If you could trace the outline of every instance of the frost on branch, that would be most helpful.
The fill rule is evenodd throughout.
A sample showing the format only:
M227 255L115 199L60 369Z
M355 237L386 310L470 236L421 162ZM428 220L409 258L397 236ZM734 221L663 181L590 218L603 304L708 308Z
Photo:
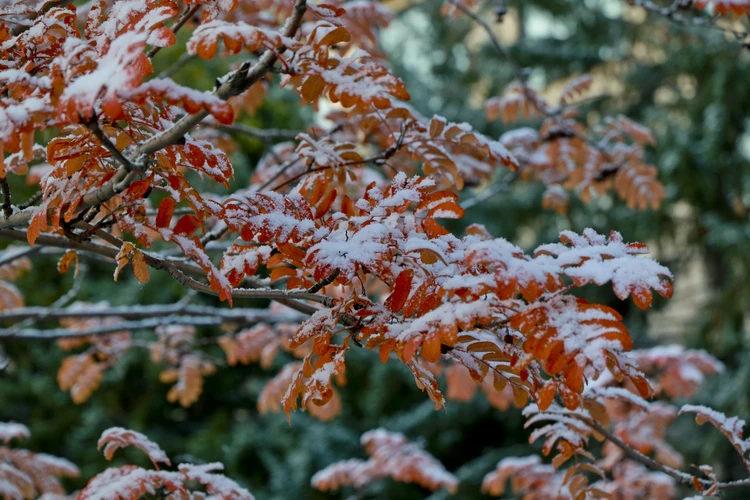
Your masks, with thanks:
M38 498L45 494L62 496L65 492L59 480L66 477L74 478L79 476L79 469L72 463L64 459L41 453L37 454L26 450L8 447L10 440L28 438L30 433L27 427L21 424L0 422L0 441L5 443L0 445L0 497L11 500L20 500Z
M416 483L433 491L443 487L454 494L458 486L458 479L446 470L437 460L420 447L408 441L404 435L376 429L362 435L361 443L370 457L367 461L353 459L335 463L316 473L311 480L313 487L322 491L336 490L344 486L351 486L361 488L378 479L391 478L398 482Z

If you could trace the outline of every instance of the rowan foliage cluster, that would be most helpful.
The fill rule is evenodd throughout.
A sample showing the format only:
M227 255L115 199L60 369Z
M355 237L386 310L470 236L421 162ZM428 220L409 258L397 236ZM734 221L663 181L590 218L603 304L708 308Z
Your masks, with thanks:
M18 242L2 252L0 268L0 320L13 323L0 332L10 342L54 341L69 353L57 370L57 384L78 404L85 404L123 360L146 347L171 403L187 408L200 403L206 380L245 365L283 366L261 391L256 406L261 413L284 413L292 426L298 410L326 422L340 414L352 351L359 350L404 367L438 410L450 401L471 401L478 389L499 412L522 407L531 442L540 441L549 465L536 456L504 458L483 480L482 491L500 496L508 485L523 498L669 498L686 486L707 497L729 488L750 487L750 478L720 479L709 464L685 473L683 457L666 440L667 429L679 413L692 413L722 431L750 470L743 420L699 405L673 406L672 401L694 395L707 377L723 372L724 365L708 353L675 345L636 350L622 315L612 306L582 299L583 291L599 286L647 311L657 295L669 299L674 290L672 271L648 256L649 248L616 231L560 231L558 239L528 252L477 223L456 231L465 211L466 190L513 178L545 186L542 207L566 214L573 196L586 204L613 192L631 210L657 210L667 197L657 169L645 159L657 140L650 129L623 114L601 117L588 112L595 76L573 74L553 101L536 88L498 40L490 24L502 21L502 8L493 20L477 1L448 0L441 14L473 22L515 70L516 81L483 104L489 121L502 120L505 132L497 139L440 115L426 116L409 104L408 86L394 72L378 38L394 14L382 3L298 0L100 0L79 5L43 0L10 2L0 6L0 181L3 197L0 237ZM110 468L90 480L78 498L125 499L161 494L174 498L253 498L245 488L220 474L222 464L176 465L143 434L117 427L105 431L98 443L109 461L117 449L131 445L146 453L156 470L130 465ZM59 253L58 273L85 274L87 258L106 263L116 282L131 273L144 288L163 272L186 294L171 304L112 306L108 301L74 302L67 296L46 308L25 307L25 293L12 283L44 257ZM360 438L369 459L334 463L311 478L317 489L360 488L385 478L456 492L460 479L405 435L376 428ZM0 495L12 499L64 493L57 478L79 474L71 463L8 447L1 448ZM244 124L271 93L285 92L316 113L319 122L299 132L255 129ZM184 60L224 60L230 71L216 76L212 90L190 88L153 69L161 52L184 46ZM247 185L236 185L235 133L260 138L267 146ZM732 17L750 13L748 0L674 2L693 19L709 19L701 10ZM30 434L21 424L0 424L0 437L6 442ZM11 186L30 185L37 194L20 201ZM191 304L196 294L218 297L217 306ZM675 16L675 10L648 5L660 15ZM55 320L56 327L37 328L38 320ZM246 300L267 301L265 307L246 307Z

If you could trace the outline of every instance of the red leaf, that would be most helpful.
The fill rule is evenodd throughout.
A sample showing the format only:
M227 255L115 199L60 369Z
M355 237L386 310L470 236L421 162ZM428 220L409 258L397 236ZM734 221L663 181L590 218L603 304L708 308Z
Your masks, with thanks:
M142 198L148 191L151 186L152 177L150 176L146 178L133 183L130 186L125 193L125 196L130 200L136 200Z
M395 280L394 289L391 295L385 300L385 307L395 313L399 312L404 306L410 293L414 272L410 268L402 271Z
M155 223L157 228L163 228L168 227L171 221L174 211L176 203L174 199L170 198L165 198L161 203L158 210Z
M188 237L200 226L200 222L195 216L191 214L187 214L182 217L177 223L174 229L174 233L180 235Z

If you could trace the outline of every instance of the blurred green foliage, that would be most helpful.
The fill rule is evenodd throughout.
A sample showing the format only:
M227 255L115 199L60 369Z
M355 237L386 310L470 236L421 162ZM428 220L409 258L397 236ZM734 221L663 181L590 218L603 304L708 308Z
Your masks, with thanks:
M681 27L651 16L643 23L623 20L625 2L614 0L520 0L506 2L514 14L520 7L525 29L510 51L522 66L531 68L530 83L539 87L587 71L622 82L622 92L594 102L587 108L600 116L622 113L652 128L658 140L648 159L658 166L669 196L659 211L632 212L610 195L586 205L574 200L566 216L541 210L541 185L519 183L468 211L461 224L484 223L492 233L528 247L556 240L560 229L618 229L630 241L646 241L680 280L697 261L706 269L706 280L684 294L701 292L705 297L688 328L675 332L648 331L648 314L616 300L608 289L583 290L584 296L605 302L623 312L639 348L672 341L708 350L728 366L726 373L709 381L697 401L731 415L750 416L750 358L748 320L750 297L750 162L750 52L711 30ZM157 381L159 368L150 363L147 351L135 349L106 374L101 387L87 403L77 406L56 386L55 373L64 355L53 345L8 342L5 346L14 365L0 374L0 420L24 422L33 431L26 448L63 456L82 466L83 478L68 485L76 489L108 465L95 447L99 434L109 426L124 426L147 433L176 461L222 461L229 475L250 489L259 499L326 498L308 487L311 474L336 460L364 456L358 436L375 426L402 432L422 444L462 480L457 498L480 498L480 480L503 456L522 456L539 450L530 444L519 411L498 412L479 395L470 404L451 403L439 412L415 386L411 374L397 363L381 364L376 354L355 349L348 358L347 384L342 390L343 414L330 423L320 423L299 412L289 426L284 415L258 415L255 402L262 387L286 360L281 357L268 372L256 366L223 369L208 379L200 402L186 410L166 402L168 386ZM506 129L500 123L487 123L475 95L496 96L514 77L509 65L489 44L467 48L463 43L473 26L468 19L447 20L439 15L440 2L420 2L403 14L383 36L395 70L407 82L415 107L426 115L438 112L453 121L467 121L495 138ZM153 272L147 288L128 276L113 284L111 266L92 262L78 300L126 304L173 303L185 292L162 273ZM681 417L672 430L671 442L686 455L685 463L712 463L724 480L747 476L727 441L712 429L698 432L690 417ZM301 109L293 93L275 90L247 125L302 130L314 118L310 109ZM18 281L29 305L48 305L70 286L72 278L56 274L54 257L34 257L34 269ZM174 79L199 89L211 89L215 77L225 71L228 62L194 60L179 70ZM265 147L259 141L237 136L235 187L246 185ZM353 498L425 498L429 493L416 486L380 481ZM166 49L158 57L157 73L178 60L179 49ZM117 453L115 463L129 461L147 465L136 449ZM14 184L20 199L31 192ZM351 490L329 497L348 498ZM216 303L202 296L195 303ZM679 289L673 300L684 300ZM442 491L430 498L447 497Z

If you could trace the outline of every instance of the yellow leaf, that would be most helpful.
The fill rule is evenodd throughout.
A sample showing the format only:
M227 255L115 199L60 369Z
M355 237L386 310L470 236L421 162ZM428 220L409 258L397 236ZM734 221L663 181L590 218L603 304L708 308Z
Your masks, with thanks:
M58 270L61 274L65 274L69 269L71 264L75 261L75 269L74 276L77 276L78 272L78 258L76 250L68 250L59 261L57 266Z

